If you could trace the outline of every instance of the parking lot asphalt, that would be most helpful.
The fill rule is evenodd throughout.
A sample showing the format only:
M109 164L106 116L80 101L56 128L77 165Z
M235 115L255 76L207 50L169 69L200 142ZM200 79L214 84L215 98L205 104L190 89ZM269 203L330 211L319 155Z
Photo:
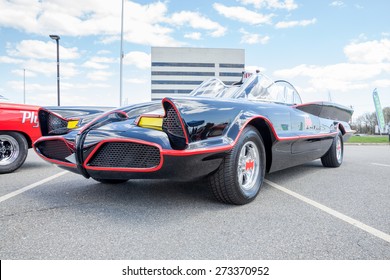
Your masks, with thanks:
M215 201L210 190L205 182L191 183L139 180L117 185L107 185L70 173L44 162L31 151L24 166L15 173L0 175L0 259L337 259L390 259L390 221L390 146L349 146L345 147L344 164L339 168L324 168L318 160L299 166L267 175L267 180L255 201L245 206L224 205ZM368 231L358 227L358 223L368 226ZM312 201L325 207L318 207L307 202ZM325 209L330 209L341 215L333 215ZM375 235L375 231L383 233L382 238ZM346 222L344 217L350 218L353 222ZM299 195L294 197L289 191Z

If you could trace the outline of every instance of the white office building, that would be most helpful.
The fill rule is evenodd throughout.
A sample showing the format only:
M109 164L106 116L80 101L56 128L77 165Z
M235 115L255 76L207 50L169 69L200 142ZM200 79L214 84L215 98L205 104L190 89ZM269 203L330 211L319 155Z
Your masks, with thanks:
M205 80L212 77L217 77L227 84L231 84L240 80L245 67L245 49L200 48L164 47L152 47L151 52L151 94L152 100L159 99L166 97L175 97L188 95L193 89Z

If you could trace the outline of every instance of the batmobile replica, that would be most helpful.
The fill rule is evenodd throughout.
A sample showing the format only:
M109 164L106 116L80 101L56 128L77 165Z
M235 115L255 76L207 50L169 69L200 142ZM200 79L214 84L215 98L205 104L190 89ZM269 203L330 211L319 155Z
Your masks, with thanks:
M104 183L120 183L133 179L164 179L189 181L207 177L215 197L221 202L235 204L246 204L256 197L263 183L266 172L273 172L320 158L324 167L339 167L343 160L343 144L353 132L348 123L353 112L350 108L326 102L302 104L299 94L291 84L285 81L273 81L261 74L253 74L242 84L229 86L215 78L205 81L186 98L166 98L160 101L134 105L113 110L103 114L93 120L87 118L79 120L78 129L71 130L67 129L66 120L52 112L44 109L39 110L39 121L43 137L34 143L35 151L44 159L70 171Z

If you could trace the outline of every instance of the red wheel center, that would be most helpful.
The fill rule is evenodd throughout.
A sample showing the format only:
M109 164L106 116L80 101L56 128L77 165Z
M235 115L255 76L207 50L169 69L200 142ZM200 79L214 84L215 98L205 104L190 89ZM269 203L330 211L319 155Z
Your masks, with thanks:
M246 171L252 169L254 169L254 161L253 160L251 161L247 161L245 165L245 169Z

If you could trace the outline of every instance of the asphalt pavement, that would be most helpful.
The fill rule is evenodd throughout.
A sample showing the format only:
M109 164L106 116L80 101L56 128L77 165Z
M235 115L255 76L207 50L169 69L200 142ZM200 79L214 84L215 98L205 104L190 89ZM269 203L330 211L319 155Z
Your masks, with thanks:
M390 145L368 146L349 146L345 147L344 164L339 168L324 168L319 160L267 175L268 183L264 184L256 200L245 206L225 205L215 201L206 183L174 183L166 181L140 180L117 185L107 185L67 172L38 158L31 149L24 166L14 173L0 175L0 259L270 259L328 259L332 260L347 259L390 259L390 193Z

